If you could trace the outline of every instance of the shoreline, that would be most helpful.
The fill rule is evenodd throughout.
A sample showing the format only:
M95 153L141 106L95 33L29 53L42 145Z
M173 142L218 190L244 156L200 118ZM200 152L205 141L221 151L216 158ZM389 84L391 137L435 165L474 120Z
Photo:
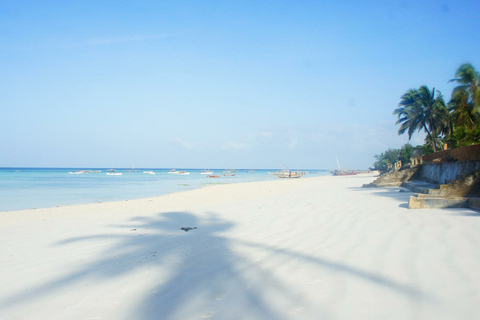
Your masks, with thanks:
M373 180L373 174L341 177L323 176L304 179L278 180L217 185L150 198L0 213L0 276L5 282L0 288L0 319L142 319L232 319L298 319L332 318L341 320L360 319L475 319L480 301L478 290L480 286L480 254L476 247L480 237L478 214L469 209L408 210L404 206L409 196L395 188L364 189L360 186ZM198 227L186 232L181 227Z
M0 195L0 212L20 211L70 205L90 204L100 202L124 201L165 195L174 192L179 192L191 190L215 184L240 183L254 181L266 181L276 179L263 170L252 173L238 172L235 177L223 177L219 179L206 179L205 175L193 172L191 175L183 176L169 175L167 171L159 172L155 175L146 175L141 172L128 173L118 177L108 177L101 173L92 173L81 175L67 175L67 169L52 169L48 171L39 171L33 168L29 173L3 173L0 188L6 191ZM311 173L311 177L327 175L325 171Z
M155 199L168 196L173 194L182 193L186 193L206 188L213 187L221 186L232 185L252 184L265 182L286 181L293 181L299 179L275 179L273 180L256 181L238 182L208 182L204 184L198 186L192 189L186 190L174 191L164 194L156 196L150 197L133 198L124 200L102 201L90 202L70 204L50 206L46 207L41 207L28 209L0 211L0 215L5 213L20 212L26 212L42 210L56 209L70 207L84 206L88 206L97 204L118 203ZM328 177L328 175L323 175L321 176L303 177L300 179L318 179Z

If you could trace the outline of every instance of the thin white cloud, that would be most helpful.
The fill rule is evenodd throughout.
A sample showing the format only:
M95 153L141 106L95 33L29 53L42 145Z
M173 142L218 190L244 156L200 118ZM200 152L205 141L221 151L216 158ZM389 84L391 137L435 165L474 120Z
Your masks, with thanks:
M238 139L226 141L227 142L222 143L220 149L224 150L225 151L237 151L249 149L255 144L255 136L251 134L247 134L243 137Z
M190 142L184 140L184 139L177 137L176 137L172 139L172 141L173 143L184 148L184 149L191 150L195 150L199 148L199 147L197 144Z
M221 149L222 149L226 151L231 150L236 151L240 150L244 150L248 148L248 143L244 142L226 141L228 142L223 143Z
M260 135L266 138L272 137L275 133L272 131L260 131Z
M297 146L298 142L298 140L294 138L291 138L288 143L288 147L291 149L293 149Z

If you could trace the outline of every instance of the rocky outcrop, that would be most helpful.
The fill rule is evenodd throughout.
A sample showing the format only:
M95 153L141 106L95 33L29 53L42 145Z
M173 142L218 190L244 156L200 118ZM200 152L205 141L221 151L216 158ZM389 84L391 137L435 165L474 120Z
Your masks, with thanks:
M403 168L397 171L393 171L385 173L381 175L375 180L372 183L363 185L364 188L379 187L399 187L403 183L412 179L419 169L421 167L417 167L413 168Z

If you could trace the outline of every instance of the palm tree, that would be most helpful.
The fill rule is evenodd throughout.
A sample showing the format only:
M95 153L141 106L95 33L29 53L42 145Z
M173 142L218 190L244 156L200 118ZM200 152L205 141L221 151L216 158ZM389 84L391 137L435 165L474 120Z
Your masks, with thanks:
M439 135L446 134L450 131L449 113L444 101L442 94L434 88L431 91L427 86L423 85L417 89L409 89L401 98L398 108L394 112L398 117L396 124L401 124L398 133L400 135L408 131L409 141L415 131L419 131L423 129L427 134L427 140L431 141L434 153L439 145Z
M476 129L478 124L480 123L480 115L475 109L475 105L470 101L468 92L464 90L455 90L452 94L452 98L448 104L448 108L450 109L452 120L456 127L464 127L468 129Z
M455 96L459 94L464 94L468 95L468 102L473 104L474 111L478 113L480 110L480 75L471 64L465 63L460 66L456 71L455 78L450 80L449 82L456 82L460 84L459 86L455 87L451 96Z
M396 124L401 124L398 133L399 135L403 134L408 130L409 141L410 140L414 132L423 129L430 136L430 131L426 125L426 120L424 111L421 105L416 101L417 89L410 89L401 97L401 101L398 108L392 114L397 115L398 119Z

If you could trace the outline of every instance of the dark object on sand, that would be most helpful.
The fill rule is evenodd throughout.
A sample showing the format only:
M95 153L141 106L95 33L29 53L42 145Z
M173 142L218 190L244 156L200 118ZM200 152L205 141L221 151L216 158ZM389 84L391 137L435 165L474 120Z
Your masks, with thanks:
M186 232L191 231L189 230L197 229L197 227L183 227L181 228L180 229L180 230L184 230Z

